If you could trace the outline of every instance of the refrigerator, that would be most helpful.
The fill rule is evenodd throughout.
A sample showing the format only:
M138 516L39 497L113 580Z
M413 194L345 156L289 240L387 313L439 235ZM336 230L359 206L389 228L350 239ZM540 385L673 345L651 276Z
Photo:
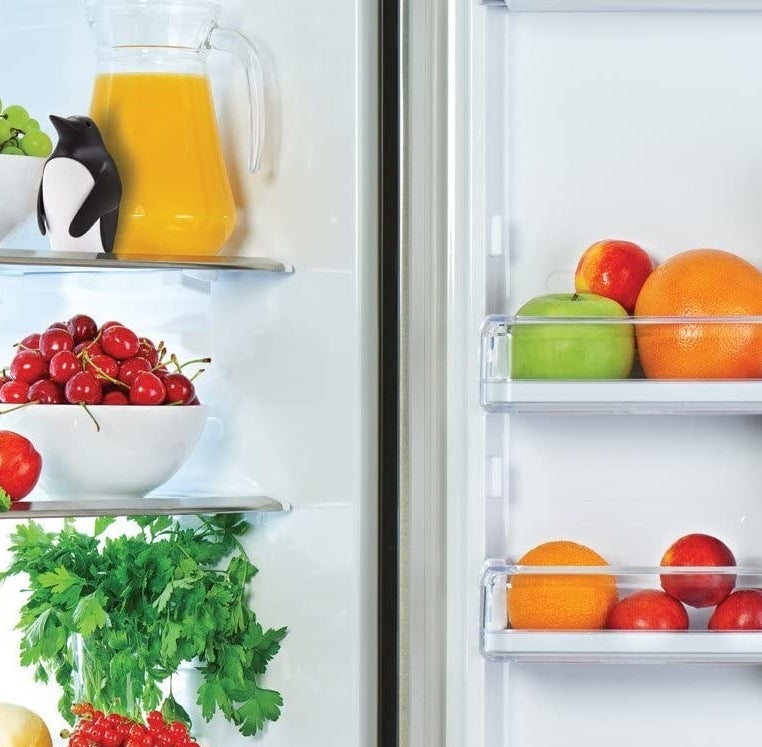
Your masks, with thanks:
M563 569L522 568L521 556L543 543L569 540L595 549L608 563L618 599L643 589L662 590L666 549L680 537L693 533L713 535L732 547L738 567L736 588L756 588L759 557L758 408L756 376L691 375L687 367L648 376L636 366L624 379L607 373L585 379L551 367L530 377L516 375L519 356L539 360L567 335L586 335L560 312L554 323L521 308L534 296L574 293L577 264L586 248L603 238L636 241L661 268L683 251L711 248L731 252L759 268L762 259L755 183L760 160L758 87L760 4L753 2L597 0L497 0L448 3L446 19L418 17L447 66L444 77L418 59L417 78L433 101L444 101L430 141L417 144L429 160L420 179L436 195L444 214L434 235L442 248L429 267L419 267L419 289L429 286L433 299L418 328L440 333L431 350L416 349L419 423L434 435L418 448L417 475L442 497L431 496L414 516L424 558L418 568L429 587L411 585L411 597L432 602L411 627L426 660L413 672L433 686L418 704L442 717L438 723L412 724L413 744L488 746L713 743L746 739L758 731L758 632L709 629L714 607L688 608L690 631L608 630L605 621L552 625L554 605L585 605L595 574L568 579ZM646 368L648 340L681 328L670 315L634 320L641 367ZM710 327L694 326L718 350L732 330L734 311ZM553 342L527 353L522 342L538 329L543 327ZM719 271L710 276L718 297L734 285ZM434 617L442 621L437 648L425 648ZM428 538L434 527L443 532L443 543ZM425 526L427 513L442 523Z
M3 242L1 343L8 363L20 338L81 312L101 323L113 318L175 351L182 360L209 355L212 361L194 385L209 416L198 444L175 477L139 501L66 499L41 485L0 521L2 568L11 563L10 538L18 527L33 519L49 531L60 531L69 515L83 532L93 532L94 516L121 514L110 534L136 530L124 515L173 515L186 527L194 515L241 513L252 527L242 542L258 572L249 587L249 601L262 627L289 631L260 684L283 695L281 718L247 737L218 717L210 725L199 718L193 731L201 744L366 745L377 744L378 706L379 357L379 98L380 10L375 3L355 1L285 4L234 0L222 3L219 24L246 36L255 44L263 72L264 145L261 168L254 174L247 171L248 129L247 79L232 54L209 52L209 72L225 162L236 205L236 230L221 255L163 262L159 257L113 264L91 255L61 258L39 232L31 204L28 220ZM3 103L25 106L55 142L48 115L87 115L98 63L84 3L74 0L13 1L2 6ZM16 629L29 580L19 576L4 581L0 617L5 643L1 666L6 674L0 700L31 708L46 721L56 747L69 743L58 735L66 724L57 707L61 687L34 681L34 670L18 661L22 631ZM175 696L191 709L198 693L191 673L175 681ZM146 105L145 127L132 135L150 139L154 111ZM58 437L63 442L75 432L64 425Z

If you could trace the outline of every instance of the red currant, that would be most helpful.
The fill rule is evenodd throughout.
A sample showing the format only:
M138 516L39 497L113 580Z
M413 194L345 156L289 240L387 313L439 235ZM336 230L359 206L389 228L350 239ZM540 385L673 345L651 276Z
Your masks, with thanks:
M188 733L187 728L182 722L177 721L170 724L168 728L169 731L175 741L185 739Z
M165 723L163 715L160 711L155 710L148 713L146 719L148 726L152 729L157 729L163 727Z
M47 372L45 361L40 352L32 350L20 350L14 357L10 366L10 373L13 379L30 384L40 379L44 378Z
M118 732L111 730L107 730L104 734L101 743L102 747L119 747L122 743L122 736Z
M195 389L191 381L185 375L178 373L167 374L162 380L166 389L166 403L173 403L178 402L184 404L188 404L195 396Z
M26 348L30 349L35 350L39 349L40 334L34 333L23 338L17 345L21 348Z
M49 373L50 379L58 383L63 384L67 382L74 374L82 370L81 363L75 354L71 351L60 351L54 355L49 364Z
M30 386L27 395L30 402L36 402L40 404L63 404L63 396L61 388L58 384L53 381L47 379L43 379L36 382Z
M118 379L131 387L137 374L141 372L151 372L151 366L148 360L142 357L133 357L121 363L118 374Z
M161 380L153 373L143 371L137 374L130 389L130 402L134 405L161 405L164 401L166 394L166 390Z
M39 349L44 357L48 362L57 352L64 350L73 350L74 346L74 338L70 335L68 331L59 329L47 329L40 337Z
M130 401L128 395L122 391L115 389L105 393L100 404L106 405L119 406L130 405Z
M93 374L89 372L81 371L68 380L65 386L65 396L69 403L74 404L88 404L92 405L99 404L102 398L102 389L100 383Z
M136 356L140 344L137 335L128 328L120 326L112 326L103 330L101 335L100 342L102 348L105 353L118 360L124 360Z
M68 320L66 326L69 333L73 338L76 344L84 341L91 340L97 335L97 324L91 317L83 314L77 314Z
M103 354L86 358L84 370L93 373L99 381L104 382L116 378L119 372L119 364L110 356Z

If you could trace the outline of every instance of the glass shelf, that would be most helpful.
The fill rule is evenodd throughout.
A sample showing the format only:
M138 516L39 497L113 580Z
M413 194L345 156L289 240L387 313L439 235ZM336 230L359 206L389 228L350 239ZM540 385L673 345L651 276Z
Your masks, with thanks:
M0 513L0 519L13 520L76 517L149 515L173 515L266 512L285 512L291 509L290 504L264 496L248 495L239 495L231 496L208 494L200 494L188 496L157 494L135 499L78 501L72 500L23 500L12 504L10 511Z
M762 414L762 317L561 318L496 316L488 318L482 328L481 404L487 411L514 413L649 414ZM684 370L685 378L656 378L661 375L643 364L646 347L658 367L668 359L668 374ZM655 377L646 379L644 369ZM719 377L708 378L717 369ZM734 347L737 353L722 352ZM740 374L754 378L734 378Z
M119 258L111 254L44 252L4 249L0 250L0 271L22 272L52 270L62 271L143 270L179 269L184 270L239 271L256 271L276 273L293 273L293 266L272 259L259 257L201 256L190 257L180 256L165 257L149 256L134 256L126 258Z
M519 566L496 560L486 563L482 584L481 652L486 659L495 661L614 662L640 661L659 662L762 662L762 630L709 630L708 622L716 606L697 609L686 606L688 630L674 631L652 630L605 630L610 604L643 590L662 590L662 580L674 592L676 583L695 591L702 583L704 588L719 589L718 601L733 589L759 589L762 585L762 567L634 567L612 566L581 567ZM570 598L575 606L574 615L597 620L594 629L568 630L546 610L564 609ZM513 594L524 594L525 603L519 607Z
M762 0L483 0L483 4L507 7L512 11L519 12L565 12L588 11L625 11L638 12L661 11L762 11Z

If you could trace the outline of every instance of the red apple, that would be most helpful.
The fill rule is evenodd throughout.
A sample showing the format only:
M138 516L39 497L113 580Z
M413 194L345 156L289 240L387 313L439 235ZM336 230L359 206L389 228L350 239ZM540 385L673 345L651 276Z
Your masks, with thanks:
M755 589L735 590L722 602L716 608L709 621L708 626L709 630L762 630L762 591Z
M603 240L592 245L583 254L578 264L575 275L575 288L578 293L591 293L613 299L626 309L629 314L633 313L638 295L643 285L653 269L652 260L644 250L633 242L620 240Z
M607 628L623 630L687 630L689 626L689 619L685 609L681 603L664 592L657 590L641 590L621 600L612 608L607 621Z
M690 606L698 608L715 606L728 596L735 586L736 580L735 574L662 574L661 579L661 586L672 597ZM717 538L704 534L689 534L679 539L668 548L661 561L661 566L667 567L694 566L723 566L728 567L737 565L735 559L729 548Z

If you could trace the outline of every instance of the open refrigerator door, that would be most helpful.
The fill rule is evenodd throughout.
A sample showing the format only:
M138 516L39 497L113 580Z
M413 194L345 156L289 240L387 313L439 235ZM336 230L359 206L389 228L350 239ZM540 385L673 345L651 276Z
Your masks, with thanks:
M221 253L196 256L120 256L53 252L34 224L34 198L24 203L26 221L4 240L0 252L0 346L9 365L19 340L83 313L100 325L114 319L176 353L178 361L212 358L185 370L206 369L193 383L202 407L90 407L95 422L76 405L29 406L1 418L0 427L30 434L42 458L42 475L36 489L0 518L0 564L5 571L24 558L19 531L30 518L59 539L75 527L85 537L99 531L102 556L106 541L153 532L191 532L200 515L233 527L238 515L249 529L240 537L227 536L228 550L247 554L256 569L224 566L234 588L245 587L243 601L255 611L258 620L228 653L242 657L227 674L200 691L211 649L191 645L172 684L173 697L193 719L192 733L202 747L256 743L338 745L372 744L376 728L377 450L378 339L377 90L378 19L375 4L349 0L325 5L222 2L217 23L231 32L213 46L240 44L239 34L255 42L263 73L264 148L258 173L247 171L249 115L246 77L231 55L201 47L207 57L222 153L234 202L235 229ZM46 721L57 747L70 744L59 732L66 726L67 702L57 702L70 683L81 679L83 647L55 642L64 635L104 632L130 623L130 614L167 612L217 572L211 554L189 575L179 567L141 608L126 591L117 615L92 584L78 581L73 555L36 574L31 584L55 594L81 589L85 607L54 607L50 595L20 623L22 606L29 600L30 576L22 568L2 583L0 613L5 679L0 700L30 707ZM88 7L77 0L5 1L0 29L1 105L22 104L56 143L48 115L86 115L90 110L97 59L88 26ZM208 140L188 148L184 133L197 127L198 110L182 99L169 115L161 96L145 97L140 122L129 127L130 142L163 159L152 137L176 144L187 177L162 182L166 198L185 189L217 145ZM156 661L156 646L173 661L178 643L193 637L193 618L185 618L185 630L162 626L128 644L136 662ZM181 0L144 4L129 1L107 3L114 13L164 10L177 18L208 11L210 4ZM114 701L114 710L143 714L164 703L169 681L159 662L141 702ZM166 458L167 445L185 450L174 476L147 479L152 489L132 484L148 463ZM90 683L90 693L128 691L124 640L119 660ZM123 582L145 590L148 577L124 555ZM216 623L202 618L217 602L194 595L199 629L211 631ZM161 419L199 411L196 448L184 422ZM242 675L256 679L262 700L245 697ZM101 637L96 661L102 666L117 658ZM145 531L126 516L160 517ZM45 674L35 666L46 657L62 666ZM46 571L72 577L46 588ZM145 54L165 74L148 41ZM229 606L239 623L249 620L240 609ZM20 663L22 645L34 649ZM273 646L258 648L264 634ZM31 412L39 421L32 437ZM181 710L164 714L182 720ZM11 153L1 159L30 157Z
M701 745L746 740L760 729L759 699L760 625L752 610L759 603L761 510L759 470L760 437L759 270L762 265L762 228L759 211L762 111L757 72L762 62L762 3L691 0L516 0L474 1L448 3L448 96L447 485L446 744L470 747L687 743ZM573 312L577 263L589 245L608 239L630 240L642 247L658 266L638 296L639 310ZM718 255L702 251L688 257L703 278L692 286L676 256L699 248L728 251L752 290L743 303L745 281L713 264ZM643 607L613 617L614 605L646 589L677 611L671 622ZM672 553L665 552L679 537L707 534L733 551ZM527 303L547 294L562 294L561 307ZM705 565L718 566L712 575L695 573ZM684 590L693 583L702 591L697 598ZM671 273L674 285L654 285ZM552 549L546 542L576 542Z

